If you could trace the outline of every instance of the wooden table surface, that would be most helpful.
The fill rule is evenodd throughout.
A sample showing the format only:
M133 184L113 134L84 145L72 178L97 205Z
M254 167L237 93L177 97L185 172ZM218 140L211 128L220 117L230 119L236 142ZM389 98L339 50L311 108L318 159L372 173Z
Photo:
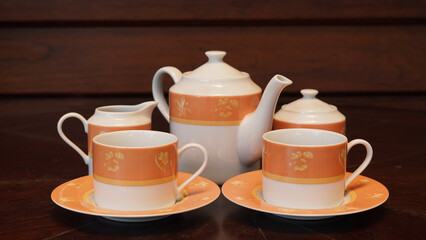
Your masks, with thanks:
M425 239L426 233L425 182L426 142L426 96L422 94L389 96L370 94L362 96L348 96L340 95L321 97L324 101L337 105L339 109L347 118L347 135L349 139L362 138L370 142L374 150L373 162L362 174L383 183L390 191L390 197L384 204L374 209L361 213L315 221L303 221L284 219L238 206L229 201L222 195L210 205L196 210L171 216L161 220L145 223L124 223L111 221L103 218L72 212L55 205L49 197L55 187L67 181L85 175L87 168L80 156L60 139L56 131L56 123L63 114L73 111L80 113L87 118L93 114L95 107L112 104L134 104L151 99L151 96L93 97L76 96L60 97L7 97L0 101L1 162L0 175L0 239L113 239L120 238L143 239ZM70 138L85 149L87 144L82 125L78 120L67 120L64 125L65 132ZM361 147L355 147L348 155L348 171L353 171L359 165L366 151ZM168 131L168 125L156 109L153 115L153 130ZM278 106L300 97L282 94Z

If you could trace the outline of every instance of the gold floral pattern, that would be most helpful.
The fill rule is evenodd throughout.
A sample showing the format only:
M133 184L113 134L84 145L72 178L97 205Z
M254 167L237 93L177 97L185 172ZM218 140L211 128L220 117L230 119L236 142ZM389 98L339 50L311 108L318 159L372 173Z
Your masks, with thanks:
M238 186L243 187L247 184L243 181L235 180L234 180L229 183L235 186Z
M156 164L163 173L165 173L167 165L168 165L169 161L169 159L168 152L160 152L156 154L155 158L155 162Z
M349 212L358 210L361 208L348 206L342 205L344 206L340 206L332 209L336 212Z
M346 130L346 126L343 126L341 130L340 131L341 134L345 135Z
M59 199L63 202L78 202L78 199L70 197L63 197Z
M214 109L215 112L218 112L220 117L225 118L226 118L232 115L232 111L233 109L238 107L238 104L239 106L238 100L234 99L223 98L218 100L218 108Z
M307 151L305 152L298 151L295 153L291 153L291 158L293 161L289 163L289 166L294 166L294 170L297 171L303 171L307 169L308 167L308 162L307 160L315 158L312 152Z
M67 186L74 187L78 189L82 188L81 187L81 185L76 183L70 182L72 183L68 183Z
M374 194L369 194L367 198L379 198L383 196L385 194L379 193L372 193Z
M342 149L338 157L339 158L339 162L343 169L345 169L346 155L347 155L346 148Z
M291 213L296 212L296 209L286 208L278 208L279 211L286 212L290 212Z
M112 153L114 152L108 152L105 157L106 161L104 164L105 167L107 167L108 171L113 172L115 172L119 170L119 161L124 160L124 154L120 152Z
M190 104L186 101L185 96L181 96L181 98L177 100L177 108L179 116L186 116L186 113L189 112L190 112L190 110L187 106Z
M202 187L203 188L207 186L209 184L206 182L201 182L193 184L193 187L198 187L196 188Z
M174 210L171 208L165 208L167 209L162 209L158 210L158 212L163 213L171 212Z

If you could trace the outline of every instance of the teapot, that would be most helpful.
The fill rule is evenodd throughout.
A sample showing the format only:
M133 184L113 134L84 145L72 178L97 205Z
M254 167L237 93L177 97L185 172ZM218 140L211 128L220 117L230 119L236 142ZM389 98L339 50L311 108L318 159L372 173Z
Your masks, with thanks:
M95 113L87 120L80 114L73 112L63 115L58 122L57 126L57 130L61 138L80 155L88 166L89 174L93 174L92 153L92 138L101 133L124 130L151 130L151 118L153 110L157 106L157 102L153 101L149 101L136 105L115 105L99 107L95 109ZM85 153L64 134L62 128L63 122L70 117L78 118L83 124L84 130L88 135L88 154Z
M223 61L226 51L206 51L208 61L193 71L182 73L176 68L168 66L158 69L153 78L152 88L154 100L158 101L158 108L170 125L170 132L178 137L180 146L190 142L196 142L207 148L209 156L209 162L202 175L218 184L222 184L231 177L249 171L259 169L259 162L262 150L262 135L272 128L272 119L278 97L285 86L292 84L292 81L281 75L275 75L268 84L263 95L261 88L252 81L248 73L241 72ZM179 171L192 172L198 168L201 162L197 163L197 159L202 159L198 151L187 150L182 156L179 165ZM175 83L169 90L169 105L165 99L163 89L163 79L165 75L169 75Z
M280 110L274 115L273 124L273 129L296 128L309 128L333 131L345 135L346 127L346 119L344 115L338 111L337 107L334 106L322 101L315 96L319 93L316 89L302 89L300 93L304 96L302 98L282 106Z

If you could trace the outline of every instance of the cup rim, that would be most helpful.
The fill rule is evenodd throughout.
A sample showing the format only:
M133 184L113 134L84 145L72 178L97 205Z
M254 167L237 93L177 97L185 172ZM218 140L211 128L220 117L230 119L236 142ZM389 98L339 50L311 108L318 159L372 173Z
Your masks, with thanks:
M336 146L346 142L347 144L348 140L345 135L335 132L327 130L318 129L300 128L288 128L286 129L279 129L266 132L262 137L264 141L276 144L285 146L300 147L323 147ZM280 142L268 139L268 135L276 134L278 132L316 132L321 134L325 134L338 136L342 138L342 141L330 144L315 145L311 144L293 144Z
M92 139L93 143L97 144L101 146L108 147L124 149L147 149L161 147L173 144L177 144L178 140L177 136L174 135L169 133L159 131L147 130L123 130L119 131L116 131L104 133L97 135ZM110 144L103 143L99 141L99 138L105 138L110 136L128 134L130 133L141 134L152 134L159 135L168 136L173 138L173 140L166 143L158 144L159 145L145 146L121 146Z

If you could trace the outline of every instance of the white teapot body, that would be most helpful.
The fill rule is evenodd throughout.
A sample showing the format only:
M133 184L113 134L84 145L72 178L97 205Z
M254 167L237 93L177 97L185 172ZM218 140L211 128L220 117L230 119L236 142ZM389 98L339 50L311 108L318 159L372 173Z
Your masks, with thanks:
M252 81L247 73L240 72L225 63L221 60L226 53L218 51L212 51L205 54L210 58L208 62L192 72L182 73L174 67L165 67L158 70L153 79L153 91L154 99L159 102L158 108L170 123L170 132L178 137L180 146L189 142L195 142L201 144L209 151L209 164L201 175L221 185L231 177L246 172L259 169L259 161L261 153L261 137L263 133L271 129L272 117L278 95L285 86L292 82L281 76L282 80L276 80L275 86L264 100L261 88ZM200 167L196 159L201 159L197 151L188 150L183 154L179 164L179 171L192 172ZM176 83L169 89L169 105L165 100L162 87L162 79L165 74L169 74ZM256 118L246 118L250 115L265 116ZM257 110L261 101L264 102L262 109Z

